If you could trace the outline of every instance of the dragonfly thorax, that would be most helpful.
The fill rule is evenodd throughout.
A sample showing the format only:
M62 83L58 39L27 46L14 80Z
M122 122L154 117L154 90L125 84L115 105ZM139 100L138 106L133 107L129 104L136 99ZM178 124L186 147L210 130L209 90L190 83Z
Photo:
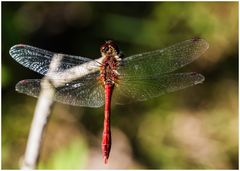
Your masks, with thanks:
M119 49L117 45L112 41L110 40L111 41L107 41L100 47L100 51L103 57L103 60L100 67L100 79L103 84L112 84L112 85L118 81L118 78L119 74L117 71L118 67L120 64L121 59L119 56Z
M100 78L101 82L105 85L106 84L113 84L117 82L119 78L118 79L119 73L117 71L118 67L120 63L120 58L116 58L112 56L105 56L100 67Z

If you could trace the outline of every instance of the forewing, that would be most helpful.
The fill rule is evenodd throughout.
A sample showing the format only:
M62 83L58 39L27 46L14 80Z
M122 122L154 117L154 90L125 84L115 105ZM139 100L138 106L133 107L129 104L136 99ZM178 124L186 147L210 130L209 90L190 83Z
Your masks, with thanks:
M14 59L19 63L24 66L34 71L44 75L48 72L49 66L54 54L58 54L53 52L52 52L35 47L27 45L20 44L14 46L10 49L9 53L12 57ZM62 58L61 63L56 70L58 72L64 71L64 70L81 64L90 61L91 59L83 57L70 55L64 54L60 54L63 55L63 60Z
M119 68L118 71L122 76L127 77L141 77L158 75L171 72L176 70L190 63L196 59L205 52L208 48L208 43L204 39L200 39L194 38L196 39L187 40L176 44L167 48L160 50L153 51L128 57L122 60L122 64Z
M65 86L57 88L55 93L54 100L62 103L76 106L97 107L101 107L104 103L104 91L103 87L99 84L96 78L93 74L92 74L87 75L87 76L69 83L65 84ZM40 79L26 79L28 80L23 80L18 83L17 82L16 89L17 91L34 97L38 97L40 93L41 87L40 85L41 81Z
M116 103L123 104L135 101L142 101L163 95L167 93L172 92L186 88L203 82L204 80L204 76L200 74L193 72L189 72L191 73L185 73L167 74L158 76L134 79L130 79L125 78L125 79L119 81L119 84L116 85L113 94L113 99L115 98Z

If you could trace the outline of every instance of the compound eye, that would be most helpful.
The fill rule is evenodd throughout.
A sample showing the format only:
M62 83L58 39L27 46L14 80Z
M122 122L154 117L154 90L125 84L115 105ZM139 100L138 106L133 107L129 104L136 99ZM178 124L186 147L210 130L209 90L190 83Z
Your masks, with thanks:
M106 47L102 50L106 53L109 49L109 47Z

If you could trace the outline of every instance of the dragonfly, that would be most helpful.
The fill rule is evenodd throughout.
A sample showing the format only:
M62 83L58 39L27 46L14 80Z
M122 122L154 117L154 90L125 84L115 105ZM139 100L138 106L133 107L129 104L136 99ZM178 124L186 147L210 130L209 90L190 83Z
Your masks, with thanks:
M205 79L203 75L193 72L175 73L174 71L192 62L202 55L209 47L207 41L201 38L193 38L175 44L166 48L138 54L127 57L123 57L122 53L116 43L110 40L100 46L101 60L92 63L98 67L96 72L90 73L82 77L65 84L60 87L56 87L54 98L55 101L75 106L96 107L102 107L105 103L104 114L104 120L102 138L102 154L105 165L109 158L112 143L110 126L111 106L112 101L117 104L123 104L135 101L144 101L167 93L172 92L202 83ZM54 55L59 54L28 45L20 44L12 47L9 52L12 58L25 67L30 69L43 75L47 75L50 64ZM41 79L27 79L21 81L16 84L16 91L35 97L39 96L41 89ZM63 58L56 69L58 74L68 69L94 60L86 57L63 54L61 54Z

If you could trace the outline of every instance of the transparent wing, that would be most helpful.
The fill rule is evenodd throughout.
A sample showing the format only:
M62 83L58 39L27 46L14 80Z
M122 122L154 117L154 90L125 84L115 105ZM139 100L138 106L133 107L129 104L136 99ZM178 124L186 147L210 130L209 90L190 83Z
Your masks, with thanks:
M134 78L136 79L125 78L119 81L119 84L116 85L113 94L113 100L115 97L115 103L123 104L135 101L142 101L162 95L167 93L172 92L186 88L203 82L204 80L204 76L200 74L193 72L189 72L191 73L185 73L167 74L158 76L142 78Z
M76 106L97 107L101 107L104 103L104 90L103 86L100 85L96 79L99 74L95 73L94 74L90 74L78 80L65 84L65 86L57 88L56 89L54 100L62 103ZM38 97L40 92L41 87L40 84L41 80L39 79L26 79L28 80L23 80L16 84L16 91L35 97Z
M122 64L119 68L118 71L122 76L127 77L141 77L158 75L171 72L176 70L190 63L196 59L205 52L208 48L208 43L204 39L200 39L194 38L196 39L187 40L176 44L167 48L160 50L153 51L141 54L134 55L126 58L122 60Z
M27 45L20 44L14 46L10 49L9 53L12 57L14 59L19 63L24 66L34 71L44 75L47 73L50 63L54 54L58 54L53 52L52 52L38 48ZM61 71L60 72L64 70L83 63L90 61L91 59L83 57L64 54L62 54L63 56L61 63L57 69L57 71Z

